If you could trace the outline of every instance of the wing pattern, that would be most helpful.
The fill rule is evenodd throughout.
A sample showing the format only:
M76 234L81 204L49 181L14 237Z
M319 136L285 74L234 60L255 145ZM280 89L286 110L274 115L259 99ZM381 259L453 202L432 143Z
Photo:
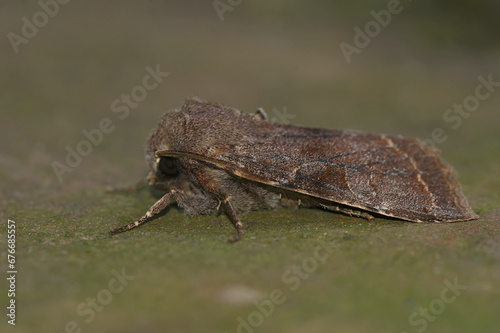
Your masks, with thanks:
M281 126L273 128L262 136L254 136L248 144L236 145L233 152L218 156L217 160L222 162L221 167L230 167L235 175L268 183L274 186L378 213L417 222L424 221L455 221L476 218L475 214L471 211L455 177L454 170L440 158L438 151L427 147L417 140L346 131L300 128L299 134L296 127Z

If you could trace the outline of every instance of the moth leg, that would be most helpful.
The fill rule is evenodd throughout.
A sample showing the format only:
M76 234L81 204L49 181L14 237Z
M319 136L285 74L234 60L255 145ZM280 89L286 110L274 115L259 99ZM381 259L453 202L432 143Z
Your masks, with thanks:
M110 193L123 193L136 192L142 189L147 183L148 178L144 177L135 183L135 184L127 186L108 186L105 188L105 192Z
M179 191L175 190L172 190L166 194L161 198L146 212L144 216L134 222L119 228L112 229L109 233L111 236L116 234L125 232L135 228L143 224L144 224L164 210L168 205L173 195Z
M372 215L366 212L358 210L354 210L347 208L337 206L333 205L329 205L319 204L320 207L331 211L340 212L347 215L352 216L354 216L364 218L367 220L373 220L374 218Z
M229 201L229 198L226 198L221 204L226 214L236 229L237 235L231 237L227 240L231 243L233 243L241 239L243 234L243 225L234 209Z
M268 121L268 116L267 114L263 108L258 108L255 113L255 119L263 121Z

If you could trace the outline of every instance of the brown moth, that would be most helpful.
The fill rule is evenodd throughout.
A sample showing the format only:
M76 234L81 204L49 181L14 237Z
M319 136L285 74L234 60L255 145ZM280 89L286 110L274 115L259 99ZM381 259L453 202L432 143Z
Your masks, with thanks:
M440 158L438 149L425 146L420 140L350 131L300 127L269 122L264 111L260 108L256 114L245 114L234 108L195 99L187 99L181 108L164 114L150 135L145 156L151 170L146 180L166 193L140 219L123 227L111 230L111 235L127 231L146 223L174 202L189 216L225 213L238 233L228 240L232 242L241 239L243 226L238 215L254 210L265 210L288 206L317 207L373 220L372 213L414 222L451 222L472 220L478 217L470 208L455 177L454 169Z

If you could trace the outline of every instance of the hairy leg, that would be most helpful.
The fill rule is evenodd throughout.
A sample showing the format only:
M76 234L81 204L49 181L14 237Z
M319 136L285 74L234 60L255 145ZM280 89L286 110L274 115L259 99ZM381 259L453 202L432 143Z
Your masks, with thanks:
M172 197L178 190L172 190L166 194L161 198L139 219L134 222L119 228L117 228L110 230L109 234L112 235L125 232L135 228L149 221L161 212L167 207L170 202Z
M229 238L228 240L231 244L241 239L243 234L243 225L234 209L229 201L229 197L226 200L221 203L221 205L224 211L232 223L236 230L237 234Z
M334 205L330 205L320 204L318 206L325 209L332 211L339 212L350 216L354 216L364 218L368 220L373 220L374 218L373 216L366 212L358 210L355 210L338 206Z
M147 177L144 177L135 183L135 184L127 186L107 186L105 190L108 193L124 193L135 192L141 190L147 183Z

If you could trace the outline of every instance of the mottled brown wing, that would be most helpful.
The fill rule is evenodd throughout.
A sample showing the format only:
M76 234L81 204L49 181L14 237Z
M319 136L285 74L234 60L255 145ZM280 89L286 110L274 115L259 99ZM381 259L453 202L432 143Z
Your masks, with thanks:
M389 216L416 222L428 221L443 222L463 221L478 218L469 206L455 177L454 170L439 157L439 151L422 145L418 140L348 131L315 129L283 125L268 125L250 134L252 139L233 145L232 149L218 150L216 154L196 154L185 152L164 151L157 152L157 156L186 156L209 162L238 176L280 188Z

